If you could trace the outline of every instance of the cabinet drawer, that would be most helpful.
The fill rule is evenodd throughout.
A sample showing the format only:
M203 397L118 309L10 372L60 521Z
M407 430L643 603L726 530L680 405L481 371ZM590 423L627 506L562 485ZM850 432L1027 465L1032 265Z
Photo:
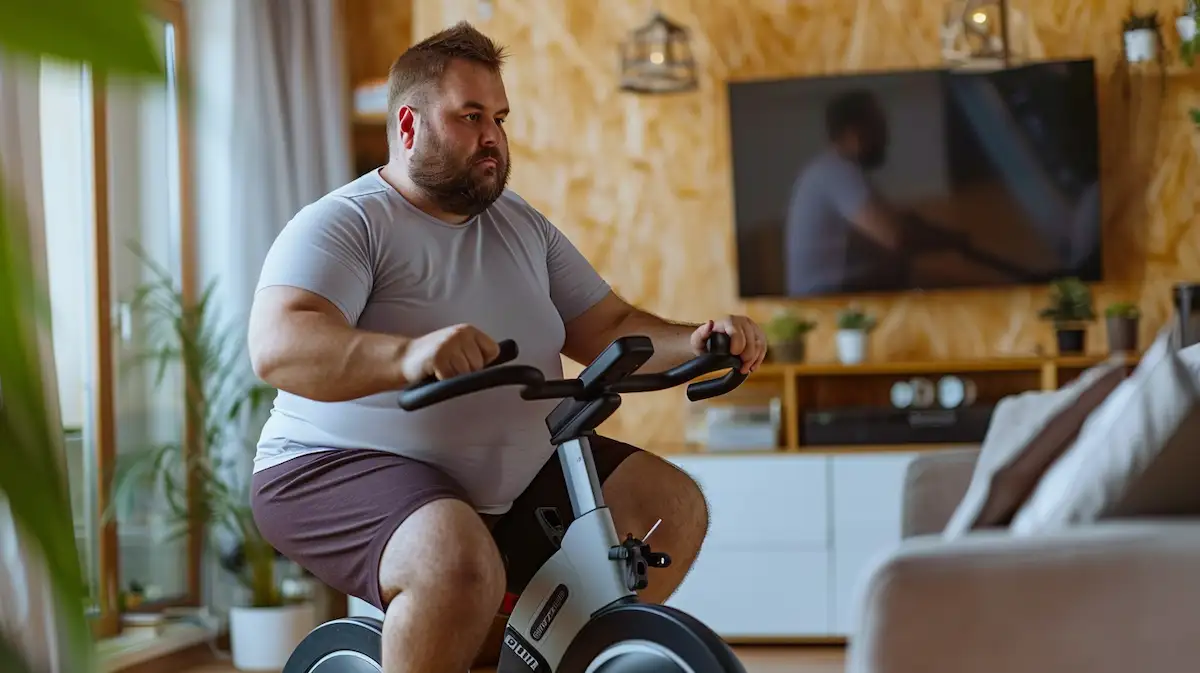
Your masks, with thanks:
M884 455L845 455L832 457L831 481L835 546L847 543L855 545L899 541L902 520L904 480L908 466L915 456L910 452Z
M798 549L825 549L828 543L827 458L811 456L704 456L674 458L673 462L689 473L704 492L710 511L710 529L706 546L713 548Z
M687 612L705 623L723 638L821 637L828 634L830 627L828 568L828 553L821 551L766 551L722 549L704 547L691 571L667 604Z

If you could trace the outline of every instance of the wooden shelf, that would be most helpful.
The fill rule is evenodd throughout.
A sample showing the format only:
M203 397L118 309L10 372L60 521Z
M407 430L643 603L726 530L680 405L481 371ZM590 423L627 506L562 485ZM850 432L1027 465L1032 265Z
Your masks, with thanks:
M1130 368L1138 363L1141 354L1113 354L1104 353L1073 356L1009 357L912 361L881 361L847 365L836 362L765 363L735 392L696 404L711 406L755 405L777 398L781 413L778 443L775 449L719 450L707 451L703 445L679 443L660 443L650 448L657 453L684 455L741 456L792 454L852 454L921 451L964 447L978 442L872 444L868 445L818 445L804 442L802 424L805 413L815 410L841 408L891 408L887 391L896 380L919 376L935 379L951 374L967 377L974 381L978 395L974 406L990 407L1007 396L1030 391L1048 391L1058 389L1089 368L1114 358ZM719 372L703 378L714 378L724 375ZM936 405L928 411L942 411Z
M1100 354L1095 355L1032 357L1012 357L915 361L879 361L848 365L837 362L805 363L764 363L751 377L810 376L910 375L933 374L1036 371L1051 367L1057 369L1075 369L1092 367L1112 357L1120 357L1128 364L1135 364L1141 356L1137 354L1119 355Z

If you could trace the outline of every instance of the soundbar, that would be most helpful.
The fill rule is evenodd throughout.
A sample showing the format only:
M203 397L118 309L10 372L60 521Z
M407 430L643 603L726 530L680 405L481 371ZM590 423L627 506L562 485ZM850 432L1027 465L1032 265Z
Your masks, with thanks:
M903 409L868 407L838 408L805 412L803 416L801 446L840 445L874 445L964 443L982 443L995 408L990 405L978 405L960 409Z

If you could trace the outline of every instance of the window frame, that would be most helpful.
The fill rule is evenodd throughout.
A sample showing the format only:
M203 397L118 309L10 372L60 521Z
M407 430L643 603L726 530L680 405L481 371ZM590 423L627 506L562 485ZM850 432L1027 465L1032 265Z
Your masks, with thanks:
M109 195L107 89L104 75L85 68L84 79L90 89L93 218L91 235L95 245L91 294L95 319L92 349L92 371L96 385L91 393L94 411L94 474L90 475L97 499L96 512L106 512L111 501L110 484L117 452L113 347L113 312ZM177 83L176 93L179 175L181 293L189 304L196 301L196 239L193 180L191 111L185 91L189 77L189 46L187 21L181 0L141 0L145 13L172 26L174 33L173 75ZM120 585L120 542L116 520L94 520L86 523L97 528L97 613L92 620L92 635L99 640L121 634ZM186 590L182 598L139 604L138 612L158 611L167 607L201 606L204 535L203 521L193 515L187 535ZM201 449L202 434L189 413L185 414L184 441L186 455L193 456ZM198 489L195 471L188 475L189 511L196 512L195 499ZM189 405L194 397L192 390L183 391Z

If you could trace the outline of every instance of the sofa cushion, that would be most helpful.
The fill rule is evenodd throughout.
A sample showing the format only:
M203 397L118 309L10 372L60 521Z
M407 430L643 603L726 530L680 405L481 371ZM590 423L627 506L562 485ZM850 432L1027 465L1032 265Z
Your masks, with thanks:
M1133 373L1088 419L1071 448L1046 472L1032 495L1014 517L1011 527L1013 534L1025 535L1056 531L1066 526L1109 518L1200 514L1200 396L1200 384L1196 372L1200 367L1200 346L1177 352L1169 346L1169 334L1164 330Z
M1113 358L1083 372L1079 377L1059 390L1023 393L1005 398L997 406L982 444L979 458L966 494L943 531L944 537L953 539L975 529L1006 526L1035 487L1048 467L1066 451L1089 415L1117 386L1126 375L1121 358Z

